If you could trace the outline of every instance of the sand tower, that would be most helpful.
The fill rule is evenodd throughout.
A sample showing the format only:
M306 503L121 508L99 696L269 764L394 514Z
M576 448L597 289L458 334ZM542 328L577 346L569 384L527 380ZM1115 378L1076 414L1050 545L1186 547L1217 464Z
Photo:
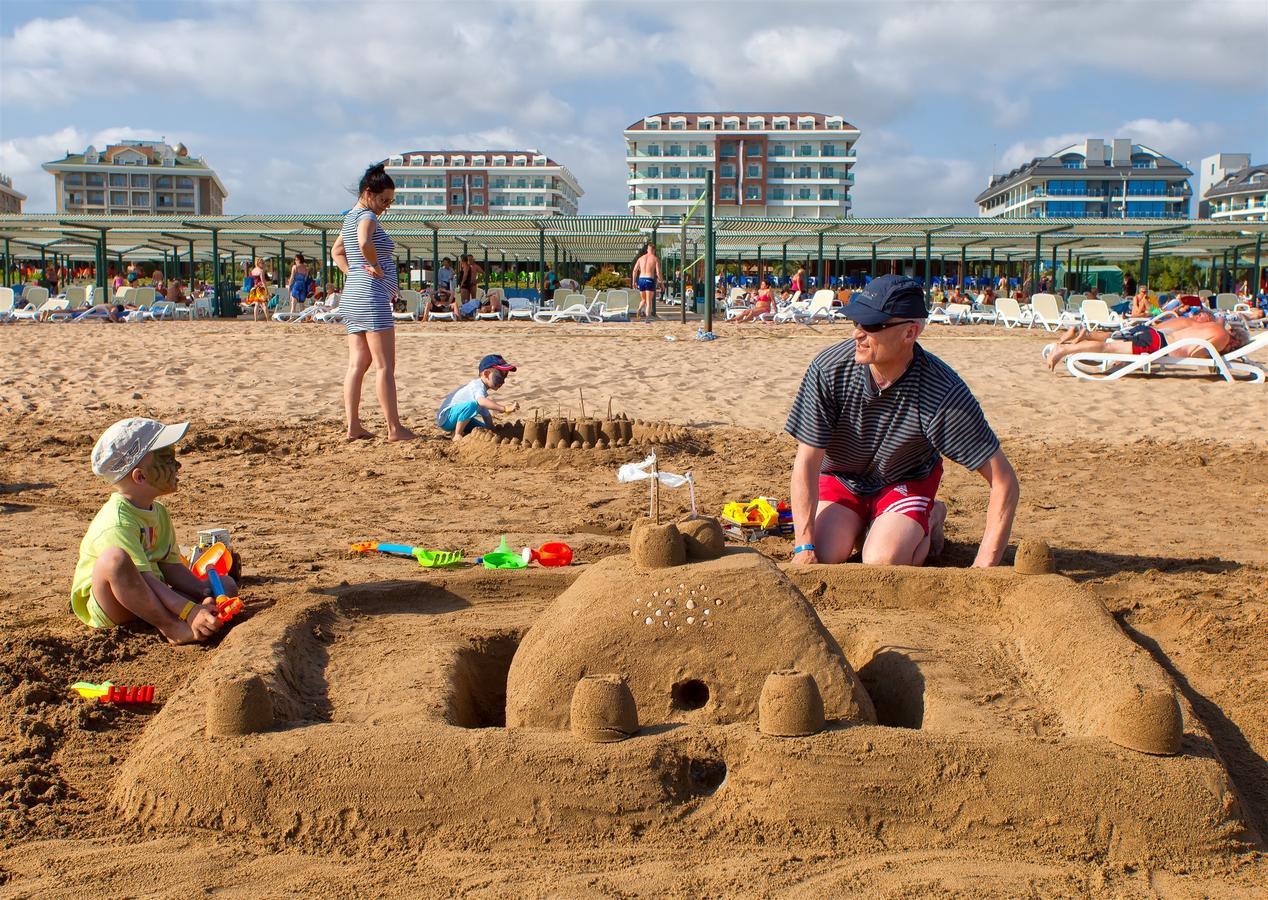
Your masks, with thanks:
M762 689L772 672L795 670L810 676L821 694L825 717L875 723L874 707L836 643L804 596L770 560L750 550L733 549L714 558L677 565L638 565L638 540L633 555L607 558L595 565L557 598L525 636L510 666L507 688L506 726L569 729L570 705L579 680L593 674L620 675L634 696L639 726L681 721L702 724L757 723ZM689 558L700 559L699 547L717 545L699 540ZM642 530L664 528L647 523ZM683 526L694 535L699 526ZM681 549L670 556L684 559Z

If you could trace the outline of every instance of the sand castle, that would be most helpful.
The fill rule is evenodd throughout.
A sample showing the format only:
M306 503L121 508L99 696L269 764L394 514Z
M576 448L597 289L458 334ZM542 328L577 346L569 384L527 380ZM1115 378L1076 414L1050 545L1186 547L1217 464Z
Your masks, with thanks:
M627 838L687 840L699 829L724 831L738 819L770 836L885 852L1017 842L1057 857L1136 863L1194 864L1252 841L1214 743L1163 670L1125 635L1098 600L1066 577L1013 571L777 565L749 549L721 549L708 521L638 525L630 553L567 570L441 572L306 595L247 620L228 634L211 664L157 713L121 770L113 796L121 816L141 824L164 822L252 834L278 834L301 846L482 846L528 832L563 841L590 841L596 828Z

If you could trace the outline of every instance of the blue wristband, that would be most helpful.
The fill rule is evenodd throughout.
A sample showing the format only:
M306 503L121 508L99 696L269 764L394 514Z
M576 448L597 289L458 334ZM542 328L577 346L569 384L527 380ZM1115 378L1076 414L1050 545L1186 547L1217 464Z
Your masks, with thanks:
M805 551L815 551L815 544L802 544L794 547L794 554L796 554Z

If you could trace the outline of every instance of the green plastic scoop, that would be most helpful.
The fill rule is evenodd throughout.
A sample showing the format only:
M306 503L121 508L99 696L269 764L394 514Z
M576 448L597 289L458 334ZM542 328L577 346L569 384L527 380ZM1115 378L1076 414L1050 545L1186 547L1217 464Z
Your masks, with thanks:
M459 551L431 550L420 548L415 548L412 553L421 567L445 567L455 565L463 560L463 553Z
M484 567L490 569L520 569L526 567L527 563L521 554L512 550L507 543L505 535L503 535L497 549L484 555L482 559Z

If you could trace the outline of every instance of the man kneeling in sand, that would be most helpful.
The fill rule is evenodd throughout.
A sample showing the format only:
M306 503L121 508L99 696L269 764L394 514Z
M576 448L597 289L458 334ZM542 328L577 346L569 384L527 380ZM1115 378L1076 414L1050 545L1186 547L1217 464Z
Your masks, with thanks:
M928 316L920 283L904 276L886 275L853 295L843 313L855 323L854 338L826 348L810 363L784 429L798 441L791 484L795 539L794 563L843 563L861 546L863 563L881 565L920 565L941 551L945 505L934 499L942 473L942 455L978 473L991 485L986 528L973 566L997 566L1007 545L1018 498L1018 479L971 391L951 368L916 343Z

